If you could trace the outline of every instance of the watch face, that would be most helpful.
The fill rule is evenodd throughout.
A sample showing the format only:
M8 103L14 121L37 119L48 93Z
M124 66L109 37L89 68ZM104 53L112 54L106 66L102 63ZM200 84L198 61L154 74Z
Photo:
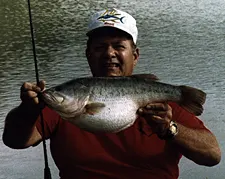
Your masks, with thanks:
M168 130L168 133L166 138L168 139L172 139L176 134L177 136L178 131L177 124L175 122L171 121L170 126Z
M175 134L177 131L177 127L174 125L173 124L170 128L172 134Z
M176 123L172 121L170 122L170 126L167 131L167 134L164 136L159 137L164 140L169 140L174 138L174 136L176 136L178 132L178 128Z

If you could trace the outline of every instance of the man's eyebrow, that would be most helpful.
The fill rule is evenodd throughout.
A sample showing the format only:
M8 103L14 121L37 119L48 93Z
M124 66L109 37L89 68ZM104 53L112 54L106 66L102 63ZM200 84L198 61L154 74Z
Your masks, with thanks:
M122 40L120 39L112 43L118 43L116 44L120 43L120 44L125 42L125 40Z

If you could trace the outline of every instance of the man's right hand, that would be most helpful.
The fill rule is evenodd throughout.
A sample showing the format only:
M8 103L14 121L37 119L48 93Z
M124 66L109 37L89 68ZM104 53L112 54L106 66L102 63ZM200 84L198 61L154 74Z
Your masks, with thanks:
M32 107L31 108L39 106L39 107L43 108L44 106L44 104L39 102L38 96L38 92L39 93L45 89L45 81L41 80L38 87L36 83L24 82L22 86L21 85L20 93L20 97L22 101L22 103L28 107Z

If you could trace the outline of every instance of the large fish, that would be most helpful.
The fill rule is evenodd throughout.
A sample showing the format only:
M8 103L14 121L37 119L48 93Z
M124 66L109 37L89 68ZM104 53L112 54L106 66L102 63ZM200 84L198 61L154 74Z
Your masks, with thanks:
M204 92L198 89L186 86L176 86L156 81L152 79L152 75L136 75L129 77L87 77L74 79L46 90L42 94L42 98L47 105L54 110L64 119L74 124L80 128L90 132L118 132L131 126L137 118L137 113L138 108L142 107L151 102L159 102L172 101L177 103L183 108L196 115L200 115L203 111L203 105L205 101L206 95Z

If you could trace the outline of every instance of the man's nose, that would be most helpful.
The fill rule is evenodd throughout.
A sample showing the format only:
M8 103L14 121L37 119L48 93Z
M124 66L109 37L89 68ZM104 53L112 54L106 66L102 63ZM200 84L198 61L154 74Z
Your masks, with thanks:
M116 53L115 49L111 46L108 46L106 49L105 53L104 53L106 57L110 57L111 58L117 56L115 55Z

